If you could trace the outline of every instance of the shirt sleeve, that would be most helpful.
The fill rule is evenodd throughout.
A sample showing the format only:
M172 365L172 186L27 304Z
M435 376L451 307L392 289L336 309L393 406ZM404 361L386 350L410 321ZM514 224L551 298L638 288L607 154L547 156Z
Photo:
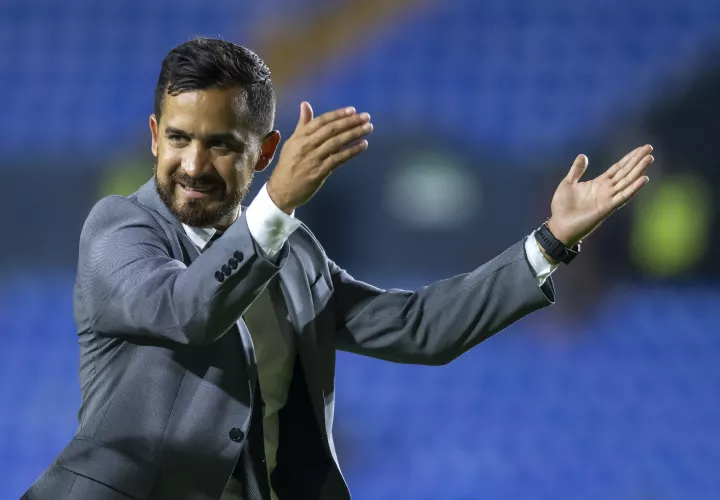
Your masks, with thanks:
M258 245L266 258L270 260L276 257L289 237L301 224L294 216L294 212L289 216L275 205L267 192L267 188L265 183L256 197L246 210L246 218L250 234Z
M535 234L534 232L525 240L525 250L527 258L534 271L539 286L542 286L555 270L557 268L557 264L550 264L543 254L539 247L535 238Z

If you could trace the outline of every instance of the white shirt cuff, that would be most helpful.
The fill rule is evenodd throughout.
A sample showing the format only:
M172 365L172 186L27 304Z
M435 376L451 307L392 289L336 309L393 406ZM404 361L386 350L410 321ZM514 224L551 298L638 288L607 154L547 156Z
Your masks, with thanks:
M263 185L259 193L246 210L246 220L251 235L262 251L265 258L270 259L275 258L290 235L300 226L301 222L294 218L294 214L288 215L276 206L267 192L266 185Z
M539 286L542 286L559 265L555 264L550 264L541 252L534 235L534 230L525 242L525 251L529 262L534 271Z

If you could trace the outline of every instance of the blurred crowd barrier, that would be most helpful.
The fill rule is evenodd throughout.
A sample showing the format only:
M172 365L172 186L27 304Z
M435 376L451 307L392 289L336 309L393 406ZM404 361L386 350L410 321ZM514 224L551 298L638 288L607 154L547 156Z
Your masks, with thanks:
M718 196L720 188L720 158L714 149L720 113L720 6L716 0L555 0L343 1L190 2L8 0L0 4L0 168L4 228L0 242L0 500L18 498L74 434L79 398L76 343L71 304L79 231L90 207L104 194L130 194L152 174L147 122L160 61L173 46L197 34L221 36L256 50L270 65L279 95L277 127L286 138L294 128L301 99L310 101L317 114L346 104L371 113L375 127L368 152L334 174L313 201L297 214L316 234L330 256L356 277L383 287L415 288L477 266L528 234L548 216L552 193L579 152L591 158L587 177L597 175L638 144L653 143L656 159L647 188L586 241L580 258L556 272L558 304L520 322L448 366L433 368L403 366L338 354L336 434L346 478L357 499L714 499L720 490L720 285ZM252 197L268 175L260 174L251 192Z

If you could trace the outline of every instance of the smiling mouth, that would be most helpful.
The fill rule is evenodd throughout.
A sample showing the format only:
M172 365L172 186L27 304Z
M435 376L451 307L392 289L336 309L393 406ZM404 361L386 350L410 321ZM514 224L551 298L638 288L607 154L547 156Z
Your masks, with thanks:
M194 198L204 198L209 196L216 191L218 187L210 185L202 186L194 186L190 187L182 183L178 182L178 185L183 192L189 197Z

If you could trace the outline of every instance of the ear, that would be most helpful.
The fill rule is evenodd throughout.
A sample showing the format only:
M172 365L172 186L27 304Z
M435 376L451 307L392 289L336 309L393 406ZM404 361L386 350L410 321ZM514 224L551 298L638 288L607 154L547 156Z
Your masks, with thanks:
M254 168L255 172L260 172L264 170L269 166L273 159L281 138L279 131L275 130L264 137L261 147L260 155Z
M151 113L149 120L149 125L151 133L151 149L153 156L157 158L158 144L158 137L159 125L155 115Z

